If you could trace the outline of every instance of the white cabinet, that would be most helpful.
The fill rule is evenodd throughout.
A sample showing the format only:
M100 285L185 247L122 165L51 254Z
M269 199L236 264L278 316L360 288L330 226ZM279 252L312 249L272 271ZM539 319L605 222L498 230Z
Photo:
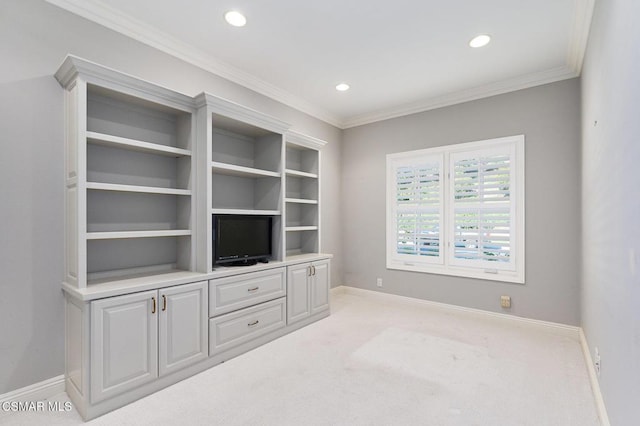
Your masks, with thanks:
M207 320L207 282L200 282L162 289L103 299L92 302L91 311L91 399L93 403L115 396L149 382L157 378L207 358L208 343Z
M207 307L207 282L200 282L160 290L158 299L159 307L159 371L162 376L207 358L208 354Z
M291 324L329 309L329 288L330 284L329 261L318 261L320 262L306 263L294 265L287 268L287 324Z
M93 403L112 397L153 380L158 376L158 368L157 343L158 339L157 306L157 290L99 300L92 303L91 315L91 399Z

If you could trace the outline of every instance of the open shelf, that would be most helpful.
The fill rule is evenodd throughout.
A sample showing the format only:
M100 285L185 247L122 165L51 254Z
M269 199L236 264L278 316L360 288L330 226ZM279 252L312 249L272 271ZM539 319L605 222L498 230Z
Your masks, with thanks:
M138 231L122 231L100 232L87 232L87 240L98 240L117 239L140 238L174 237L181 236L191 236L191 230L180 229L178 230L160 230Z
M211 165L213 172L219 174L223 175L258 178L263 177L274 177L278 178L282 176L280 173L267 170L258 169L250 167L240 166L232 164L223 163L219 162L212 162Z
M307 204L318 204L318 200L310 199L289 198L285 198L285 202L288 203Z
M318 226L287 226L284 231L291 232L310 231L316 231L318 230Z
M287 227L286 238L286 257L296 256L304 254L318 253L319 249L319 233L316 227ZM309 228L315 228L313 229L307 229Z
M191 257L190 251L192 237L190 230L172 230L166 231L92 233L87 236L98 238L87 240L87 276L89 284L107 281L135 277L151 277L171 271L190 271Z
M192 190L169 188L157 187L133 185L116 184L96 182L87 182L86 189L106 191L127 192L132 192L153 194L174 195L180 195L189 196L192 194Z
M133 151L162 155L173 157L178 157L191 156L191 151L185 149L168 146L147 142L122 137L91 131L86 131L87 142L99 145L116 147Z
M286 168L285 173L287 176L304 177L313 179L317 179L318 178L318 174L314 173L310 173L291 169L287 169Z
M263 215L278 216L282 213L278 210L262 210L240 209L211 209L211 214L224 214L247 215Z
M290 175L296 175L311 178L317 178L319 171L319 156L317 150L311 149L293 144L287 143L286 148L286 170L291 171Z

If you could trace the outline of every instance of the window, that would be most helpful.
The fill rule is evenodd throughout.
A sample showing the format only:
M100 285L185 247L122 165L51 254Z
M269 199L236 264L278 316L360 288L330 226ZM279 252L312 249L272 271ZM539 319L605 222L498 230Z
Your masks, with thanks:
M515 136L387 155L387 268L523 283L524 279L524 135Z

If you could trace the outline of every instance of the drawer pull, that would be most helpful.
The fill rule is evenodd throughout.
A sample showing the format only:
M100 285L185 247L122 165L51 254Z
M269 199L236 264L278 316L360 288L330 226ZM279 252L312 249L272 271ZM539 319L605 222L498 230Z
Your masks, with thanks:
M259 290L259 286L257 286L253 288L250 288L246 291L250 292L253 292Z
M257 325L259 322L259 320L255 320L254 322L246 324L250 327Z

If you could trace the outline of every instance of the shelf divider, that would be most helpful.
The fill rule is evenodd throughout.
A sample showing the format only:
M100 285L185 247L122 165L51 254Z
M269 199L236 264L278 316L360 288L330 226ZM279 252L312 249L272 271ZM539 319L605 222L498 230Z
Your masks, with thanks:
M278 210L263 210L241 209L212 208L211 210L211 214L225 214L248 215L269 215L278 216L282 213Z
M133 151L149 153L174 157L182 157L191 156L191 151L180 148L168 146L147 142L96 132L91 131L87 131L86 136L88 142L100 145L126 149Z
M94 182L87 182L87 189L107 191L130 192L155 194L176 195L182 195L189 196L193 194L191 190L171 188L155 187L131 185Z
M289 176L312 178L316 179L318 178L318 174L305 172L291 169L285 169L285 174Z
M281 177L281 173L271 171L225 163L217 162L212 162L211 165L212 171L216 173L234 176L249 177L274 177L278 178Z
M88 232L86 235L88 240L103 240L116 239L139 238L164 237L189 236L192 234L191 230L180 229L178 230L160 230L138 231L121 231L99 232Z

